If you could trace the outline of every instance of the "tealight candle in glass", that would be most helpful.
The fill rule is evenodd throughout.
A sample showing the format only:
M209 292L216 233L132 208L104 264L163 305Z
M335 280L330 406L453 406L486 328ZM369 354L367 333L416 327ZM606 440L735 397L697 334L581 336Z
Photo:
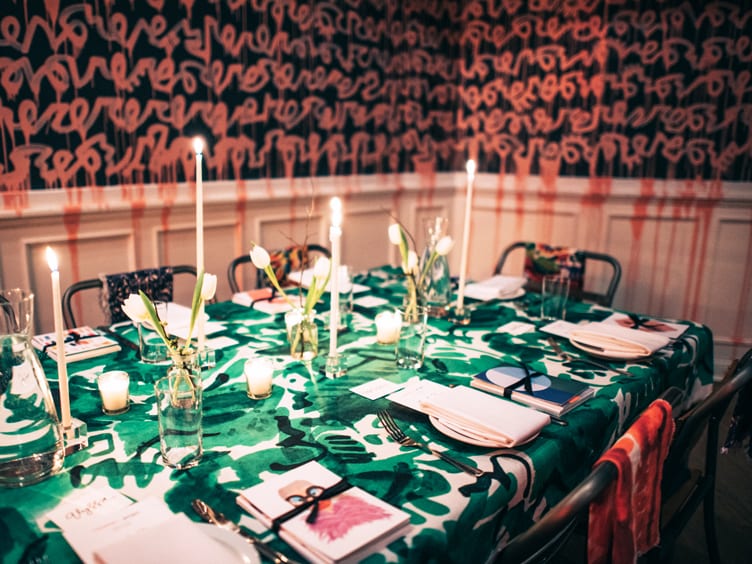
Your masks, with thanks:
M272 391L273 363L271 359L263 357L255 357L246 361L244 367L244 373L246 378L247 388L247 395L252 399L263 399L269 397Z
M381 344L391 344L396 342L399 338L402 321L399 312L394 311L385 311L378 314L375 319L377 334L377 341Z
M102 409L105 414L112 415L124 413L129 410L129 374L124 371L109 371L103 373L98 377L97 382L100 395L102 402Z

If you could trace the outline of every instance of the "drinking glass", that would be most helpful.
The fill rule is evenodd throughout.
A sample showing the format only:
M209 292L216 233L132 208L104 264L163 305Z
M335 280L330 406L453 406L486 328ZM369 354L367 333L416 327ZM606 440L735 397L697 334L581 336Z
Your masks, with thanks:
M541 305L541 317L545 320L565 319L565 315L570 286L570 282L569 278L558 275L550 275L544 277L542 282Z

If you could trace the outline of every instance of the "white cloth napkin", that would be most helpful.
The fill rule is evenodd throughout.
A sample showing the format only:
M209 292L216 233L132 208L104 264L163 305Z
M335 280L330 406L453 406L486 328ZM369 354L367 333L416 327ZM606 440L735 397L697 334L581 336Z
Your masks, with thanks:
M594 322L582 326L571 332L569 336L570 340L592 347L600 354L616 356L625 355L641 355L648 356L669 344L670 339L665 336L627 328L608 323L598 323Z
M466 386L459 386L440 391L420 402L422 411L439 419L450 425L465 429L472 434L485 437L504 447L511 447L526 442L539 433L544 426L550 423L549 415Z
M465 296L471 298L486 301L494 299L501 299L510 297L516 294L523 286L526 282L526 278L516 276L496 275L489 279L465 285Z

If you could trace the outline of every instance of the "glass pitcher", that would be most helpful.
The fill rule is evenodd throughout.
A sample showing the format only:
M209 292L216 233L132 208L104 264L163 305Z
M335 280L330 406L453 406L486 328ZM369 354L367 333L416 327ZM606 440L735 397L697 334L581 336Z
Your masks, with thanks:
M435 257L432 264L430 258L441 238L447 234L448 220L444 217L437 217L426 221L426 246L421 259L421 273L428 267L423 274L421 288L418 290L422 293L423 305L427 306L429 316L440 316L444 314L445 310L451 299L451 282L449 264L446 256L440 255Z
M0 486L17 487L38 482L60 470L64 460L64 446L63 437L50 389L38 357L31 344L31 328L33 313L34 295L21 289L0 290Z

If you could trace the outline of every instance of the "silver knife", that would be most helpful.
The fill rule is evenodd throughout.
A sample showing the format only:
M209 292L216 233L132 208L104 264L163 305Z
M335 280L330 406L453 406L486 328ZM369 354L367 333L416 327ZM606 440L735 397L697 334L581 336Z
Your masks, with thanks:
M240 535L250 544L254 546L262 556L270 560L276 564L298 564L298 563L270 547L256 536L244 528L228 519L221 513L210 507L207 503L200 499L194 499L192 503L192 507L197 514L205 521L209 523L228 530Z
M632 376L632 374L625 369L616 368L605 363L603 363L587 358L577 357L576 359L571 355L563 350L559 344L552 338L548 338L547 341L554 350L556 354L566 361L572 361L576 360L580 362L586 363L606 370L610 370L623 375Z

